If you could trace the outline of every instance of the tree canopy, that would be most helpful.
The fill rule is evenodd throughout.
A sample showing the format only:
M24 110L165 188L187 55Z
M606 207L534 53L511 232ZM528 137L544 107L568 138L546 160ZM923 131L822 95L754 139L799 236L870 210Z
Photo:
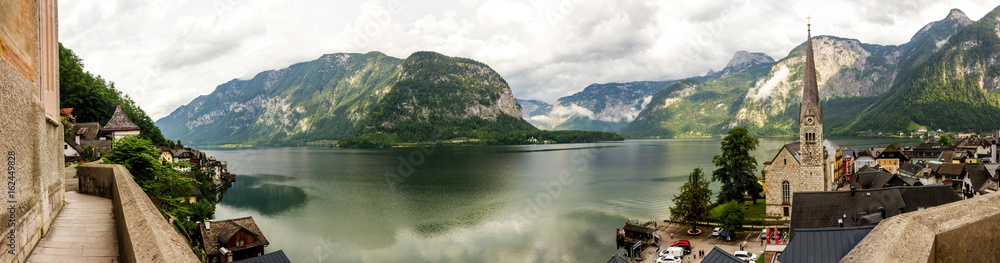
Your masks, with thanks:
M64 47L60 42L59 67L60 108L73 108L78 123L91 122L97 122L102 125L106 124L113 114L116 106L120 106L127 117L141 129L140 137L145 138L158 146L166 146L166 141L159 129L148 115L127 95L116 89L114 82L105 81L101 76L84 71L83 61L71 50Z
M743 230L742 228L745 221L745 214L741 206L741 202L735 201L731 201L723 204L722 215L720 218L720 225L725 233L732 234Z
M692 225L692 230L696 228L696 223L704 220L710 208L709 203L712 194L709 188L709 182L703 178L704 176L701 168L695 168L689 176L688 181L682 186L680 195L673 195L674 206L670 208L671 216L671 221Z
M712 175L713 180L721 182L722 186L718 195L718 202L723 203L734 200L739 201L743 199L744 192L752 196L755 203L762 190L756 175L757 162L751 153L759 144L759 140L749 135L746 127L738 127L729 131L721 143L722 154L713 157L713 163L717 168Z

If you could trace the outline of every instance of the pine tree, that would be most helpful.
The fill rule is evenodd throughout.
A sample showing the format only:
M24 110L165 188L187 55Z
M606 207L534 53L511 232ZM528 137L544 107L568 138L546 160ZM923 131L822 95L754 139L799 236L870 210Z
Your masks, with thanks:
M744 192L748 193L753 198L755 204L762 190L756 175L757 163L756 159L751 155L751 151L755 150L759 143L758 139L749 135L746 127L738 127L729 131L721 143L722 154L714 156L713 163L717 168L713 173L713 181L720 181L722 185L717 199L721 204L730 201L742 201Z
M691 173L687 182L682 186L680 195L673 195L674 206L670 208L671 216L671 221L686 224L690 224L695 231L697 222L703 221L709 209L709 200L712 194L709 188L709 182L703 178L703 173L701 168L696 168Z

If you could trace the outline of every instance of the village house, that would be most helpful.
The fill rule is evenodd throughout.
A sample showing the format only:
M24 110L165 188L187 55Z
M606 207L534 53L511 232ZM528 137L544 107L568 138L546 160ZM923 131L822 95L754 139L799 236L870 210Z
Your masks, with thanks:
M876 163L875 155L868 149L861 151L855 156L854 165L854 171L856 174L860 168L867 167L873 167L877 166L877 161Z
M909 157L912 162L928 162L937 161L943 151L952 151L955 149L953 147L944 145L940 143L934 142L925 142L916 146L907 148L907 150L904 150L903 154Z
M114 140L118 140L126 136L135 136L140 135L140 127L132 122L122 110L120 105L117 105L111 118L103 128L103 130L111 134Z
M270 244L255 222L252 217L245 217L233 219L216 221L207 221L203 223L199 223L200 235L200 244L210 262L227 263L257 257L264 254L264 248Z
M849 180L854 173L855 169L855 156L857 155L857 151L853 149L845 148L841 150L843 156L842 165L842 170L843 176L845 180Z
M184 177L193 180L190 184L192 188L192 192L187 198L188 203L196 203L199 199L204 198L204 196L200 188L198 181L195 177L193 172L186 172L181 175Z
M876 164L883 168L888 172L893 174L897 173L900 164L909 162L909 157L903 154L900 149L902 147L899 143L894 143L887 147L876 157Z

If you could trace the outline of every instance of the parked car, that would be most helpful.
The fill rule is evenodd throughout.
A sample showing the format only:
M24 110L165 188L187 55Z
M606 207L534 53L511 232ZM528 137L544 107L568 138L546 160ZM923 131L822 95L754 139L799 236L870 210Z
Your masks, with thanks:
M733 255L748 262L755 262L757 259L757 255L752 254L751 252L745 251L736 251Z
M759 238L762 239L766 239L767 237L767 228L763 228Z
M685 250L689 250L691 249L691 245L690 241L686 240L678 240L670 243L669 247L681 247L687 249Z
M672 256L678 258L682 258L687 252L688 254L690 250L686 249L682 247L669 247L666 249L661 250L659 256L663 257L664 256Z
M714 228L712 235L713 236L718 236L722 233L722 229L718 227L716 228Z
M672 255L666 255L658 258L657 258L656 262L659 263L681 263L682 261L680 257L676 257Z

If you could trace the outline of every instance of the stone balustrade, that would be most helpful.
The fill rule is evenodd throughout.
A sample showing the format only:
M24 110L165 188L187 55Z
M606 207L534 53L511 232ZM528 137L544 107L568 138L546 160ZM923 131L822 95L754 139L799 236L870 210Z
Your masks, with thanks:
M121 262L199 262L183 237L171 226L148 197L133 179L131 174L122 165L94 164L86 164L78 167L79 189L80 193L104 197L112 199L114 207L113 211L119 243L119 249Z

